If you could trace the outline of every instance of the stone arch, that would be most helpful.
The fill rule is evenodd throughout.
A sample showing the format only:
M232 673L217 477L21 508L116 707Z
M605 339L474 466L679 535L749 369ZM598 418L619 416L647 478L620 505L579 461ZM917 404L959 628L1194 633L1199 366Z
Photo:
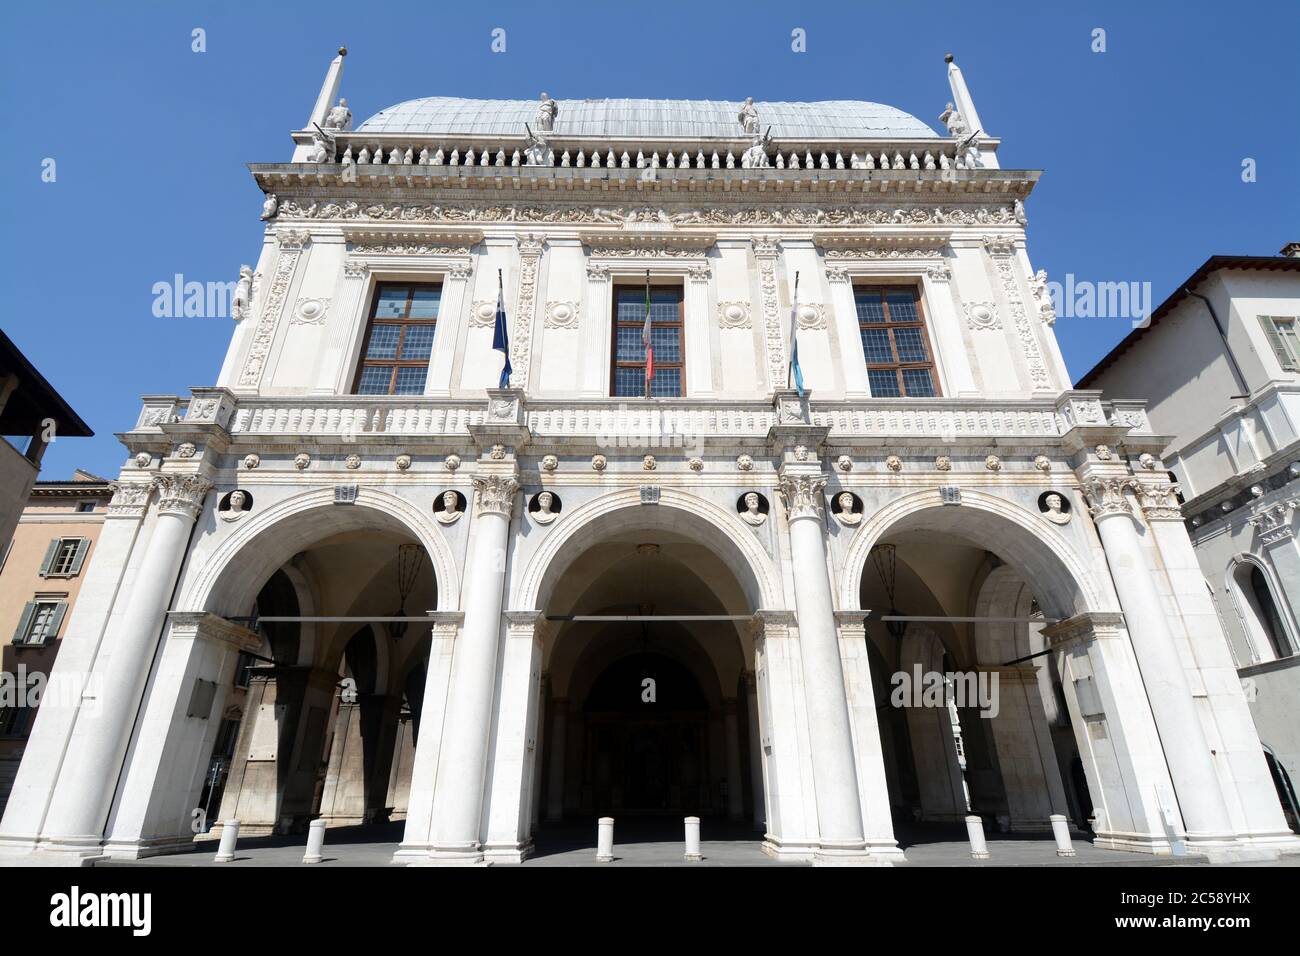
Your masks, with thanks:
M439 612L459 609L460 578L451 548L430 515L403 498L378 489L361 488L354 506L335 506L332 487L324 486L298 494L242 519L236 531L218 545L184 589L176 609L232 613L230 604L315 540L349 530L389 530L412 535L428 553L436 583Z
M696 496L664 488L658 505L643 505L637 488L612 492L581 505L556 523L554 529L526 566L515 591L515 607L522 609L542 609L556 581L562 576L568 562L611 530L666 530L684 535L713 550L729 567L750 603L750 610L783 608L782 587L774 564L751 530L729 511Z
M962 504L956 507L943 505L937 489L928 489L905 495L885 506L864 522L851 539L839 582L839 607L845 610L860 610L859 586L872 547L888 534L900 530L937 530L963 537L996 554L1014 568L1032 567L1041 584L1034 592L1047 614L1062 619L1087 611L1117 611L1113 592L1101 582L1079 553L1054 526L1047 526L1038 515L999 496L962 488Z

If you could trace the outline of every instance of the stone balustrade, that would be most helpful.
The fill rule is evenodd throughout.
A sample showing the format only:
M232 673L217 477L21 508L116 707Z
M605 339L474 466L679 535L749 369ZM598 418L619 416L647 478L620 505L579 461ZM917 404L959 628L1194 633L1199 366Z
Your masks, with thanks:
M162 432L175 436L215 424L236 440L372 440L386 437L435 440L467 435L472 428L492 424L487 401L409 396L358 396L268 397L236 395L223 389L196 389L193 398L147 396L136 427L125 436L142 438ZM1076 424L1124 426L1136 435L1152 433L1141 402L1102 402L1090 392L1067 392L1058 397L1010 400L940 399L871 399L809 403L809 423L828 429L828 441L836 444L906 442L915 444L1052 443ZM769 400L668 399L649 402L608 399L542 399L526 400L518 418L537 442L554 445L595 443L606 446L670 447L692 442L764 442L772 426L787 422Z

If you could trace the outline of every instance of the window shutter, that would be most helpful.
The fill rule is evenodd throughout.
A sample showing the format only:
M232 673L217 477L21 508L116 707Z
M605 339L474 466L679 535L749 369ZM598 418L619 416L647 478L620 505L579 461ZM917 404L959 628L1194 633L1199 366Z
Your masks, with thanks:
M1280 367L1284 370L1293 371L1298 369L1296 361L1291 355L1276 326L1271 316L1259 316L1259 320Z
M49 544L39 573L43 577L48 576L50 572L60 547L61 539L55 538Z
M57 604L47 624L43 638L46 642L54 640L58 634L68 606L66 601L60 601Z
M70 576L75 576L79 574L82 567L90 545L90 540L87 538L82 538L78 540L77 548L72 561L69 571Z
M17 629L14 635L13 642L17 645L25 642L28 630L30 628L37 609L37 603L33 601L28 601L24 606Z

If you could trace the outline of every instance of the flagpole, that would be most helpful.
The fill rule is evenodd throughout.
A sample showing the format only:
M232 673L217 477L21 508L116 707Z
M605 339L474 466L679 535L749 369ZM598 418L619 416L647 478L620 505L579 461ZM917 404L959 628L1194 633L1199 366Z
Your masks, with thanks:
M797 331L798 315L797 310L799 273L797 270L795 274L792 308L792 317L791 340L790 359L787 369L787 388L790 387L795 363L797 356Z

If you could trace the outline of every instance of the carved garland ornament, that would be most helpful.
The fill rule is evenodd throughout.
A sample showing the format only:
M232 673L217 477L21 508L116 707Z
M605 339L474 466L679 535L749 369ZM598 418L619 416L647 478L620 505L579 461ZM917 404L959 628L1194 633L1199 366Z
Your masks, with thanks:
M519 237L520 267L512 341L511 358L512 372L510 386L525 388L527 383L531 350L531 335L535 305L538 270L545 237L530 234Z
M995 265L1005 298L1014 321L1016 332L1027 360L1032 386L1036 391L1050 388L1049 378L1037 341L1018 287L1012 266L1012 253L1014 249L1014 240L1008 237L985 237L984 243Z
M773 389L778 388L785 382L786 371L785 345L781 318L779 312L777 292L776 257L779 253L779 244L768 236L753 239L754 252L759 264L760 276L760 287L769 375L769 381Z

